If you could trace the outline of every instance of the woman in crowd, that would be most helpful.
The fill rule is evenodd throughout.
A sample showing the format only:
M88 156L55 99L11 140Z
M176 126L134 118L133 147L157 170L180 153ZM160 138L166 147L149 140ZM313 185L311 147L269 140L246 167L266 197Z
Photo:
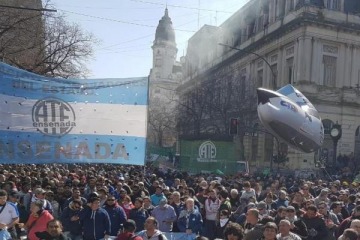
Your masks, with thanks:
M37 232L43 232L47 230L47 224L50 220L54 219L52 215L46 210L44 210L44 201L42 200L35 200L37 201L31 203L30 207L30 211L31 213L27 222L26 223L25 228L27 229L28 235L28 239L31 240L41 240L34 234Z

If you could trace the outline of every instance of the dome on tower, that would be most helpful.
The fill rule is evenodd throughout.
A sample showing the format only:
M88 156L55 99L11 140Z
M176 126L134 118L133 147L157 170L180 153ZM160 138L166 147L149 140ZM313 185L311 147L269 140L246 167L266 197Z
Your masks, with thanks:
M168 41L175 42L175 33L173 28L171 19L168 14L168 10L166 7L165 12L165 14L159 22L158 26L157 26L155 38L155 42L160 41Z

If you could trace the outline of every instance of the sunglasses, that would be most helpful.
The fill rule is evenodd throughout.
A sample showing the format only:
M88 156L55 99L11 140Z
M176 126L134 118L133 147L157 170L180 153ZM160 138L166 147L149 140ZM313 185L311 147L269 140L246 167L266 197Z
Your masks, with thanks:
M107 201L115 201L115 199L107 199Z

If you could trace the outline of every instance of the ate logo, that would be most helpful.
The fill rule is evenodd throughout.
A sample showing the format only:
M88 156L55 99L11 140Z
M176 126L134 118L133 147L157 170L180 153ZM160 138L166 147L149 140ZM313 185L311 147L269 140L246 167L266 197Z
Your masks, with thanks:
M71 105L64 101L56 98L46 98L36 102L32 109L32 113L33 127L37 128L41 132L46 135L53 136L62 136L70 132L72 128L76 126L75 117L75 113Z
M200 159L215 159L216 157L216 148L214 144L210 141L205 141L207 142L203 142L199 148L199 155Z

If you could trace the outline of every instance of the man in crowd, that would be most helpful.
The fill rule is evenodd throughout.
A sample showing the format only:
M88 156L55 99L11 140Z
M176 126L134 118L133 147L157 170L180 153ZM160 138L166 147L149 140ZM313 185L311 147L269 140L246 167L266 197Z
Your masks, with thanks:
M62 231L63 229L61 222L59 220L53 219L55 220L50 220L47 224L47 230L44 232L38 232L34 234L41 240L74 240L71 238L69 238L64 235Z
M165 198L160 200L159 205L160 206L155 207L151 214L157 221L159 223L158 226L159 230L163 232L168 232L172 231L174 221L175 222L177 218L177 217L176 213L174 209L171 205L167 204L167 199Z
M279 234L277 235L277 239L281 239L279 240L286 239L297 240L301 240L301 238L297 235L291 232L290 233L291 225L290 221L283 219L285 220L281 220L279 224Z

